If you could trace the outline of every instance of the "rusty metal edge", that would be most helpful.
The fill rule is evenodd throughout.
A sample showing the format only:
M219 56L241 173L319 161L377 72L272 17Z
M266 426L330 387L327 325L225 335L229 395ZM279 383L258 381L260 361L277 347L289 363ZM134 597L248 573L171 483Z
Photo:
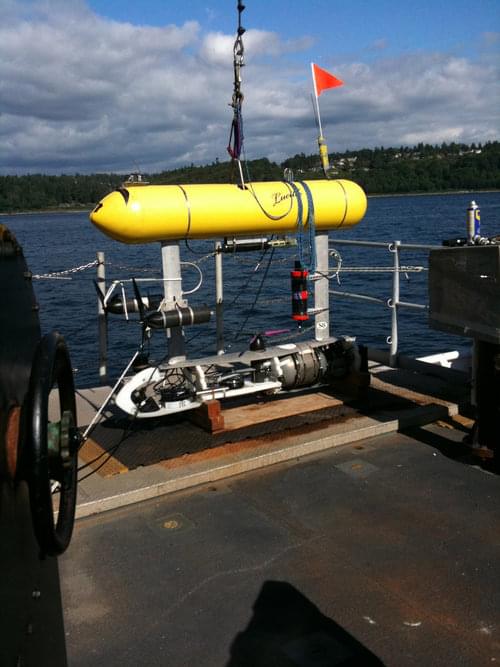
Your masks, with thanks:
M398 418L384 422L378 422L355 430L331 435L327 437L303 443L281 447L270 450L268 446L264 446L250 452L246 455L238 455L224 459L219 459L215 466L213 461L191 464L186 469L176 468L164 471L165 480L149 485L80 504L76 510L76 518L79 519L165 495L260 469L372 437L397 431L400 426ZM133 475L133 471L126 476Z
M241 453L216 460L216 466L214 461L207 461L190 464L185 467L163 468L158 464L150 466L156 478L160 473L164 480L150 484L140 484L134 489L116 490L109 495L77 504L75 518L80 519L166 495L221 480L334 448L415 426L420 426L450 417L454 417L459 414L461 406L454 403L437 404L433 403L412 411L412 414L402 413L386 421L378 421L372 417L362 418L373 423L367 426L330 435L326 437L299 444L277 447L270 449L269 444L252 450L245 454ZM146 469L142 468L130 472L125 476L129 481L136 471L142 478ZM105 482L111 486L119 486L120 482L115 485L116 477Z

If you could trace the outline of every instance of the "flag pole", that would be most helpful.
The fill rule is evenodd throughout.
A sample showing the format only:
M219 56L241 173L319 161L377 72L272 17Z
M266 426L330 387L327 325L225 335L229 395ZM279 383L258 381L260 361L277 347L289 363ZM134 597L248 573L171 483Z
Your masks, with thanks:
M314 64L311 62L311 69L314 93L313 108L315 112L316 122L318 129L318 142L319 154L325 178L329 178L328 170L330 169L327 144L324 139L320 115L319 104L314 68Z
M314 65L311 61L311 69L313 85L314 94L313 99L313 107L315 112L316 122L318 127L319 135L321 136L323 135L320 115L318 95L314 70Z
M318 120L318 114L316 109L316 105L314 99L314 95L311 93L310 97L314 115L316 125L318 132L318 134L321 134L319 118Z

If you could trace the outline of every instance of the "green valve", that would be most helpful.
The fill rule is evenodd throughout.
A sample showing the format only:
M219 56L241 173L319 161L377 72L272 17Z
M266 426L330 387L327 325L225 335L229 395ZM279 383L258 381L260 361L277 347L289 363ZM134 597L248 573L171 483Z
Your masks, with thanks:
M61 422L49 422L47 429L47 440L48 450L49 456L60 456L61 432Z

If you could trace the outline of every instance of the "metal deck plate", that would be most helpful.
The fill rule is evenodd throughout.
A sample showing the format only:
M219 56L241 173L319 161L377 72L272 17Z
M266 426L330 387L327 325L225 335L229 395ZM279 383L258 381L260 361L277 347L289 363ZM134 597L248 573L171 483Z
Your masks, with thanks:
M451 442L449 429L414 429L412 438L397 433L373 439L215 485L136 505L78 522L72 546L60 560L68 656L71 667L156 665L220 667L295 667L299 665L477 666L500 662L500 589L498 582L500 506L499 477L448 458L439 450ZM352 476L341 468L355 461L370 470L369 476ZM186 522L186 530L175 530L177 521Z
M132 422L125 419L119 420L109 420L98 426L92 433L92 442L81 449L80 458L85 462L92 461L96 455L94 443L101 447L101 451L110 452L114 460L127 469L131 469L181 457L213 448L229 442L240 442L248 438L255 438L272 433L289 432L294 429L308 427L311 432L326 421L334 422L355 414L355 410L332 398L332 406L322 408L309 412L290 414L280 415L280 400L269 401L275 408L274 414L270 414L268 420L259 422L253 418L253 422L244 419L245 410L255 411L259 407L257 403L239 407L241 418L239 424L232 415L232 429L215 434L211 434L181 417L166 417L159 420L139 420ZM125 471L116 467L99 468L102 475L114 474ZM96 465L100 466L102 462L100 458Z

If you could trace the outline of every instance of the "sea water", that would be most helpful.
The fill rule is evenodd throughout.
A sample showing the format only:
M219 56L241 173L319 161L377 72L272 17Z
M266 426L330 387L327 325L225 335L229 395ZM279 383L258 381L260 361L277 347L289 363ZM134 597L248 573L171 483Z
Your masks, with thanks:
M82 266L96 259L96 250L106 253L106 279L161 277L160 244L129 246L107 239L92 226L86 212L5 216L0 220L12 230L23 247L30 270L36 276ZM270 339L270 344L287 340L306 340L314 335L313 319L300 330L290 317L290 271L293 267L295 249L277 249L273 251L224 255L225 348L228 352L246 349L252 336L262 331L285 330L278 336ZM481 231L484 236L500 235L500 193L452 194L370 198L366 216L360 224L350 230L330 232L330 238L441 245L442 239L466 236L466 210L470 200L475 200L481 208ZM92 386L98 383L97 297L94 282L97 273L94 267L58 278L40 278L33 281L40 312L42 331L58 330L67 338L78 387ZM389 306L330 296L331 334L355 336L358 342L381 349L388 349L387 338L390 334L391 312ZM466 350L471 345L468 339L436 332L427 326L427 312L401 309L399 313L399 351L406 355L421 356L452 349ZM109 314L108 319L108 366L110 381L117 377L141 342L142 327L134 314L129 319ZM190 305L215 304L213 241L192 241L180 244L182 260L197 265L202 272L202 285L188 299ZM392 274L388 272L345 271L331 278L331 290L361 293L386 300L392 296ZM387 248L378 249L337 245L343 268L392 267L393 256ZM210 323L186 328L187 354L192 357L215 353L215 317ZM400 301L427 304L427 271L402 273L400 279ZM159 361L167 352L164 332L154 331L149 342L152 359ZM406 251L401 254L401 265L427 267L428 252ZM199 283L199 271L189 263L183 267L183 287L187 292ZM140 283L143 293L161 293L161 284ZM331 267L337 267L338 257L331 257Z

